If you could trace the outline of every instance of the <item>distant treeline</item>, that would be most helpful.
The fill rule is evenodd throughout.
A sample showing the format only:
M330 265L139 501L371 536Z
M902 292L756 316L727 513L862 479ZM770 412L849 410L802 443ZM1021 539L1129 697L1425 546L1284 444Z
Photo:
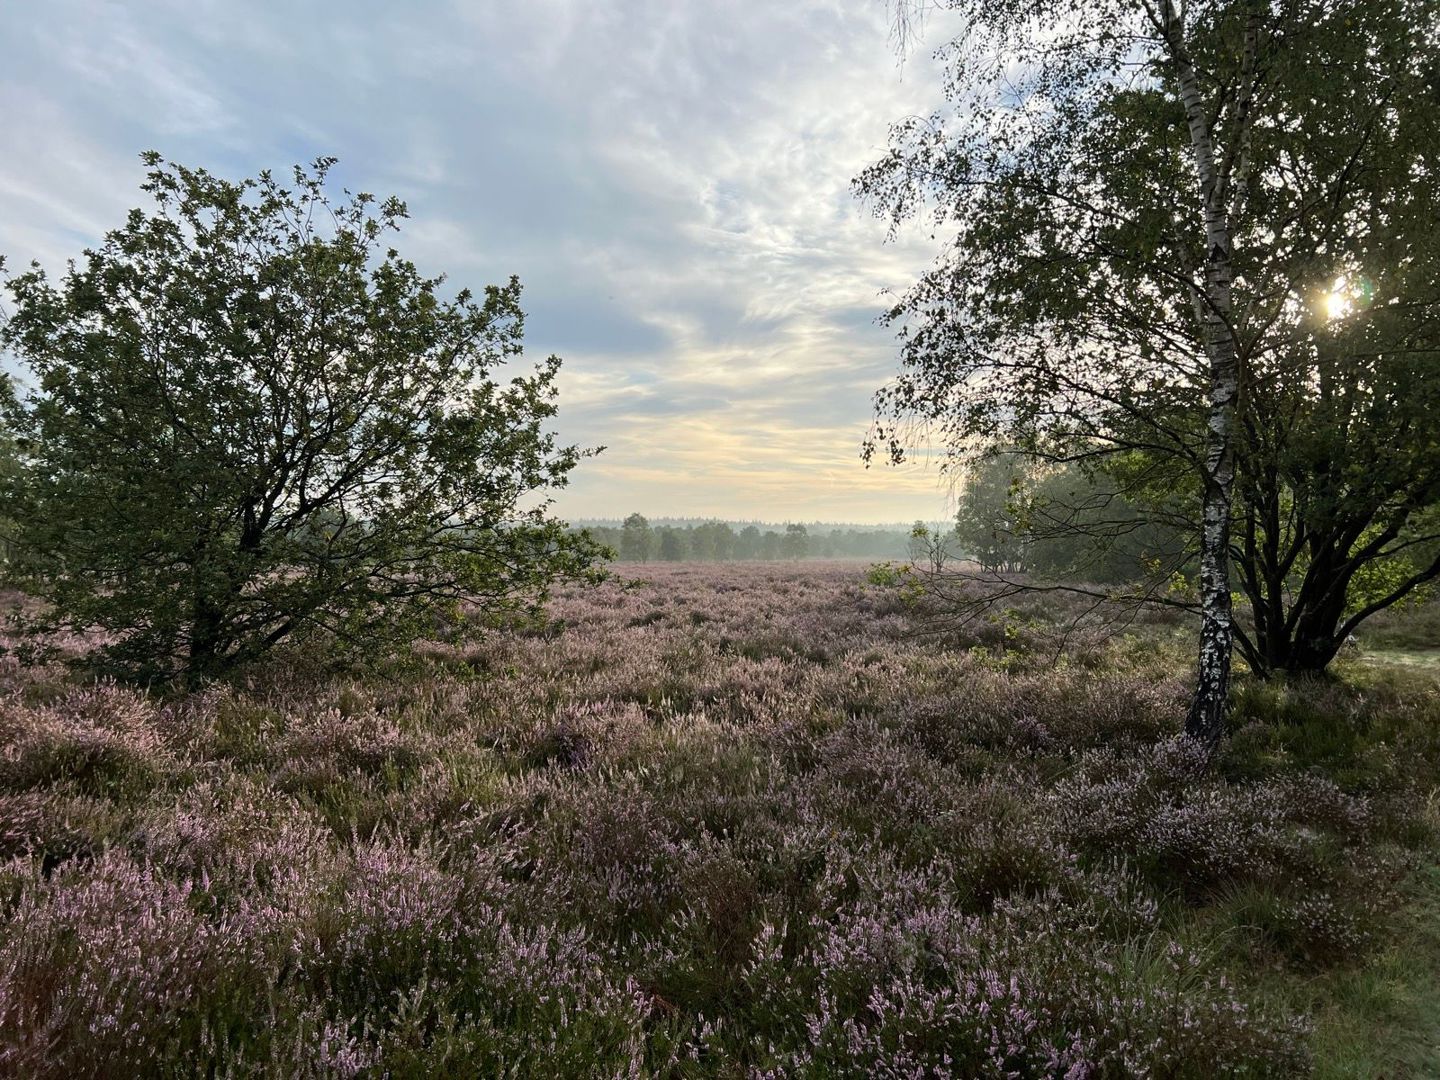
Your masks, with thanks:
M618 524L592 524L584 526L591 536L615 551L620 562L675 561L772 560L814 558L894 558L906 556L911 535L908 527L883 528L867 527L818 527L795 523L769 529L752 523L737 528L726 522L713 520L684 525L654 524L637 512Z
M667 527L683 529L718 523L726 524L737 534L747 527L753 526L761 532L772 531L782 535L790 524L803 524L809 535L818 536L835 531L910 533L912 523L901 521L882 523L860 523L856 522L788 519L777 521L754 518L746 519L715 516L680 516L660 515L647 517L647 522L652 529ZM581 517L573 519L571 523L575 528L586 528L592 531L603 528L621 529L626 518Z

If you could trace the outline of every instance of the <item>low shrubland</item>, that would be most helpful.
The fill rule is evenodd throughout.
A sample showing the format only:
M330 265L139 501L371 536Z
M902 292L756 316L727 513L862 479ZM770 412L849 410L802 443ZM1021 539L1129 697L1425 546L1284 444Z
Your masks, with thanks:
M467 648L419 645L420 660L374 675L323 674L311 657L279 656L231 682L166 696L7 662L0 697L0 1074L29 1076L1265 1076L1407 1068L1405 1035L1425 1012L1427 967L1440 953L1417 912L1434 911L1440 704L1433 675L1354 660L1330 683L1241 684L1221 759L1205 774L1180 733L1186 689L1184 630L1162 620L1056 647L1041 607L974 628L920 636L917 607L865 582L858 566L645 567L644 578L561 595L547 612Z

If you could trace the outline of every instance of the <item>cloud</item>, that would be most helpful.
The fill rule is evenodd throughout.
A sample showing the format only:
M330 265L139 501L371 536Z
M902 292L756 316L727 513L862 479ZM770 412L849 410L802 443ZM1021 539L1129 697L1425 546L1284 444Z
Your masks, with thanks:
M902 289L927 267L933 247L925 236L884 245L884 229L851 198L848 180L883 150L889 123L938 102L940 75L922 53L901 69L890 46L884 5L863 0L721 0L701 5L659 0L534 0L522 5L352 3L313 8L276 3L169 2L144 5L55 0L45 5L0 8L0 98L11 124L11 152L0 165L0 253L56 265L116 223L137 199L141 148L238 176L334 153L346 187L402 195L413 214L400 245L429 272L445 270L458 287L521 275L532 350L563 355L561 434L610 449L580 471L558 505L574 517L633 508L660 513L892 520L943 513L944 493L933 470L864 470L858 456L874 391L895 369L892 336L874 323L886 289Z

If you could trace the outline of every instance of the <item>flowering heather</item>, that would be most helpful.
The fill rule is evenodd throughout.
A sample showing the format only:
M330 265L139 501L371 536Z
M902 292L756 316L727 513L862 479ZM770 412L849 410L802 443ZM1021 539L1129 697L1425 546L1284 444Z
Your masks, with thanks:
M1267 995L1249 973L1361 963L1406 872L1433 844L1424 806L1440 775L1435 688L1243 692L1219 769L1202 780L1180 730L1186 679L1161 622L1059 659L1036 612L969 635L922 636L919 606L866 583L858 565L630 567L644 578L559 595L542 618L513 623L467 649L421 644L419 662L376 677L321 675L313 657L284 655L230 683L167 699L112 684L76 685L59 667L0 667L0 1076L144 1076L1033 1077L1300 1075L1311 1067L1309 1020Z

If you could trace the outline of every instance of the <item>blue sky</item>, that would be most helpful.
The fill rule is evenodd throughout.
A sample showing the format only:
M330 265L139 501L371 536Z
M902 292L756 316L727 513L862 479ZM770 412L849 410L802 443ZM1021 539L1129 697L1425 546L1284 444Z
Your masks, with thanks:
M699 515L786 520L894 521L945 516L947 488L932 467L864 469L858 457L874 390L895 371L893 335L874 323L886 289L904 289L931 261L935 243L917 231L886 245L885 228L851 198L848 180L883 150L889 123L939 103L939 74L923 51L898 64L882 0L512 0L508 2L87 2L0 4L0 105L6 118L7 152L0 160L0 250L14 266L34 259L56 269L141 203L139 150L236 177L334 154L340 185L404 198L412 216L397 246L429 272L446 271L455 287L522 277L530 351L565 358L559 428L566 440L608 449L584 465L556 505L566 516Z

